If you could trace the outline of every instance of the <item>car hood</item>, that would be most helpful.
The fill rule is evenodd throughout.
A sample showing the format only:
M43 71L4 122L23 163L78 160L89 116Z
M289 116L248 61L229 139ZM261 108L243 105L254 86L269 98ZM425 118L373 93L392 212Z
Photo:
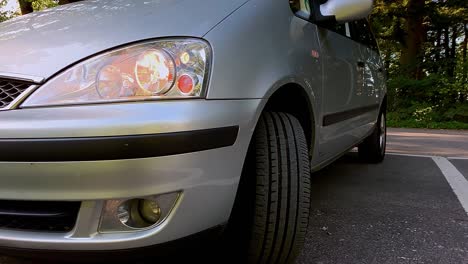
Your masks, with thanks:
M80 2L22 16L0 24L0 74L5 76L17 74L41 77L46 79L68 66L82 59L105 50L121 45L141 40L161 37L180 36L201 37L247 0L96 0Z

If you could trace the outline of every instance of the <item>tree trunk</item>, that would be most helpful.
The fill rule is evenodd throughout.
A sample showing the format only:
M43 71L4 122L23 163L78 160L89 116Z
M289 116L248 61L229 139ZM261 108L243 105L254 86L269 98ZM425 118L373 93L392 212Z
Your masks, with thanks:
M422 79L423 75L422 73L421 62L423 53L422 46L426 35L425 30L423 23L424 8L425 2L424 0L410 0L407 6L406 29L406 34L402 49L400 61L401 64L407 71L408 76L415 79Z
M58 3L60 5L61 5L77 2L82 0L59 0Z
M30 13L34 11L32 6L32 2L31 2L27 0L18 0L18 1L20 8L21 14L24 15ZM77 2L82 0L59 0L58 3L60 5Z
M439 71L439 67L437 66L440 60L440 53L442 49L441 46L441 38L442 32L441 34L441 29L437 29L436 36L436 46L435 53L434 66L433 68L435 73L438 73Z
M443 49L444 47L444 57L445 59L450 58L450 50L449 41L450 43L449 36L449 28L444 28L443 37L444 35Z
M468 23L465 23L464 26L464 39L462 49L462 59L463 65L462 69L463 69L462 75L462 79L465 83L468 81L467 77L468 67L467 57L468 39Z
M457 42L456 42L458 35L458 31L456 26L453 26L452 29L451 44L450 51L450 55L448 71L448 75L453 78L455 74L456 60L456 50Z
M389 47L386 51L387 51L385 55L385 59L384 64L385 62L384 66L385 64L385 69L388 73L390 67L392 51Z
M447 26L444 30L443 34L444 38L443 46L444 52L444 57L443 64L441 64L441 67L443 67L444 72L442 73L447 74L448 62L450 59L450 44L449 33L449 29Z
M18 0L18 1L20 8L21 14L24 15L33 12L32 2L30 2L26 0Z

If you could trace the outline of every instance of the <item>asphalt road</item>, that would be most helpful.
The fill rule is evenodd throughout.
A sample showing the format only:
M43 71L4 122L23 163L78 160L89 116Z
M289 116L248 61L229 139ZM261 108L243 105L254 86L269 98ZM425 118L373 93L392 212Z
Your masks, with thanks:
M306 244L298 263L314 263L318 264L333 263L433 263L451 264L455 263L468 264L468 132L396 129L390 129L388 135L388 155L383 163L374 165L361 163L357 158L356 153L351 152L328 167L313 175L312 184L312 210ZM38 263L34 261L24 261L0 256L0 264L15 264ZM433 158L440 155L445 158Z
M377 165L360 164L355 155L349 155L314 176L313 185L313 209L310 220L310 227L304 251L298 262L299 263L468 263L468 217L451 188L437 166L431 158L388 155L384 163Z
M468 131L442 130L414 129L397 129L393 128L388 131L387 153L399 153L421 155L429 155L451 157L468 157Z
M398 129L390 129L388 135L388 154L383 164L371 165L360 163L355 153L350 153L333 164L313 176L312 185L312 210L309 230L304 250L297 263L444 263L448 264L457 263L468 264L468 131L441 131ZM443 156L443 162L448 161L461 175L454 183L453 174L457 173L450 169L447 178L431 156ZM460 199L452 188L457 189ZM453 187L449 184L448 179L452 180ZM446 173L449 168L441 167ZM465 203L465 210L461 203Z

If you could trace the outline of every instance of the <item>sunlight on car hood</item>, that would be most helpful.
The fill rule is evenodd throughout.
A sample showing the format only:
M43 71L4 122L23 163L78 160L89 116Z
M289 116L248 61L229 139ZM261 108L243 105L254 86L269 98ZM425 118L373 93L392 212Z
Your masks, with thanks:
M247 0L148 0L144 1L126 0L96 0L80 2L22 16L0 24L0 72L30 75L48 78L69 65L99 52L124 44L141 40L161 37L182 36L201 37L230 13L243 4Z

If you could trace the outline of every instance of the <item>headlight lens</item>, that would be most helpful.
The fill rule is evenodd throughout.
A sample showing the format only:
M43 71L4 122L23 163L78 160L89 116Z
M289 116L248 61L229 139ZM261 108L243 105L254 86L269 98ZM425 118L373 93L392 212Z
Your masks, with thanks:
M161 99L190 98L198 98L203 97L205 92L211 57L211 51L209 45L204 41L197 39L181 39L179 40L160 40L133 45L106 53L89 59L70 68L45 84L24 101L21 107L27 107L93 103Z

